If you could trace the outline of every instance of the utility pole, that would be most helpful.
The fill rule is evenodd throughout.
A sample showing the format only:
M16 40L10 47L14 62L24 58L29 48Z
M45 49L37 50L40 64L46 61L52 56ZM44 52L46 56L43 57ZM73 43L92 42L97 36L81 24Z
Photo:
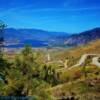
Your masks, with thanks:
M51 61L51 57L49 52L50 48L50 46L48 46L47 49L46 61L49 62Z
M47 61L50 61L51 60L50 55L48 52L47 57Z
M68 59L66 59L64 63L64 68L68 68Z

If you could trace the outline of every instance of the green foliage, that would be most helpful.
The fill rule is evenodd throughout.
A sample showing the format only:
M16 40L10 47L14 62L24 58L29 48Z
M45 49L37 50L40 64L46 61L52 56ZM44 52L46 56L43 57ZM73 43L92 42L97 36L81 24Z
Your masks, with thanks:
M59 82L58 81L58 77L57 73L56 73L54 68L51 67L53 66L50 66L44 65L43 70L40 74L40 78L41 78L48 83L54 86L55 84L56 86Z
M88 64L90 60L86 62L87 63L77 68L72 68L71 70L67 70L61 73L56 71L57 67L58 69L58 64L47 64L43 62L44 60L40 51L38 52L32 49L32 47L28 45L27 45L19 51L15 56L16 57L12 59L8 59L6 54L6 57L4 57L5 53L1 52L0 61L0 95L5 96L28 96L30 97L29 100L56 100L53 96L53 95L56 96L57 95L62 96L66 95L68 92L71 96L73 93L81 95L88 92L92 91L93 92L99 92L100 86L100 69L95 66L90 65ZM50 91L47 91L52 88L53 86L55 90L51 93ZM75 61L73 57L69 58L74 60L70 63L73 63ZM93 79L89 80L92 76ZM85 75L85 79L83 78ZM56 89L56 85L58 85L57 87ZM64 85L61 84L64 83ZM99 79L94 79L97 78ZM60 87L59 85L60 83ZM55 93L56 95L54 95ZM91 83L92 82L94 83Z
M45 69L42 69L40 64L37 62L38 60L39 55L35 52L34 53L32 47L27 45L28 46L26 46L16 55L15 60L12 61L14 62L9 62L9 60L7 59L3 59L4 57L3 55L2 58L2 64L0 68L0 95L5 96L31 96L36 100L53 100L51 95L47 92L46 91L47 88L51 88L50 87L52 83L53 82L47 82L50 80L46 81L44 78L45 77L41 77L41 73L42 71L45 76L46 72L46 71L43 70ZM51 77L48 79L51 79L52 76L49 75L52 75L50 74L47 75L49 76ZM31 97L30 100L32 99ZM4 63L3 61L4 60Z
M16 56L15 63L16 67L17 67L22 71L24 75L27 75L31 77L33 72L34 74L38 69L39 66L38 65L36 62L36 56L33 52L31 46L25 46L25 47L21 52L20 54Z

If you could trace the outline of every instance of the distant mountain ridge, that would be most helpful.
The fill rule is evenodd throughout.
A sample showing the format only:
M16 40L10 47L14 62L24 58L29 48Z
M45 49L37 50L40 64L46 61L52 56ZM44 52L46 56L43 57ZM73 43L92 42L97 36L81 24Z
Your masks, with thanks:
M78 34L74 34L72 35L67 38L66 39L64 43L66 44L64 45L77 45L84 44L97 39L100 39L100 28L94 28L94 29L83 32Z
M8 28L6 29L5 30L5 38L13 38L11 37L15 38L15 37L20 39L21 37L21 39L23 38L27 39L26 38L38 39L39 40L44 40L48 38L53 36L54 37L64 36L68 36L68 34L64 32L51 32L37 29L16 29L12 28Z
M63 45L64 41L69 35L68 33L62 32L52 32L36 29L20 29L8 28L4 30L6 31L5 32L4 36L6 43L4 44L13 44L11 43L15 44L13 43L17 44L15 43L20 44L24 44L28 43L33 44L33 42L41 44L41 43L45 44L54 45L59 45L59 46Z
M9 43L10 45L13 44L19 44L17 45L22 44L20 45L25 44L32 44L33 46L35 45L36 47L36 45L56 47L56 46L60 47L63 46L61 47L70 46L74 46L78 45L85 44L94 40L99 39L100 39L100 28L96 28L83 32L82 32L78 34L73 34L71 35L67 33L63 32L52 32L36 29L21 29L7 28L6 30L5 28L5 33L4 35L6 43L4 43L8 45Z

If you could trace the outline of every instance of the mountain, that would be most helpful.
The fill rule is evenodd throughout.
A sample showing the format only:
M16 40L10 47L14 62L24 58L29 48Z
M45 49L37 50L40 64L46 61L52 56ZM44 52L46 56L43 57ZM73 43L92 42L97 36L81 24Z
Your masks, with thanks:
M89 42L100 38L100 28L94 28L94 29L87 31L77 34L74 34L70 36L66 39L64 43L67 45L77 45L84 44Z
M69 67L74 65L78 62L82 55L87 54L100 54L100 39L98 39L93 41L86 43L88 44L84 44L77 46L76 46L72 48L67 49L65 48L58 50L60 49L56 50L56 54L53 53L53 56L56 60L61 59L64 61L64 60L69 59L68 63L67 64Z
M47 44L52 45L63 45L64 41L64 40L70 35L64 32L52 32L36 29L20 29L8 28L6 29L5 30L5 35L4 33L5 40L5 44L8 44L6 45L11 44L24 44L28 43L30 44L34 44L34 42L37 43L42 44L40 43L47 45Z
M64 46L62 47L67 46L74 46L88 43L89 42L100 38L100 28L95 28L91 30L86 31L81 33L69 35L68 33L62 32L52 32L36 29L18 29L12 28L9 28L5 29L5 35L4 33L5 40L5 44L8 45L15 45L15 47L20 45L21 48L24 44L31 44L31 45L36 47L37 46L41 46L41 47L45 46L54 47L58 46L59 47Z

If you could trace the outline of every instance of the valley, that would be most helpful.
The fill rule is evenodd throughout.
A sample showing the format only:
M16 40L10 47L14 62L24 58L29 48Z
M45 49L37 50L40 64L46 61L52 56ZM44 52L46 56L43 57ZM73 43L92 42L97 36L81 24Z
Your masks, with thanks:
M30 35L27 39L27 35L23 34L22 38L21 35L17 36L18 34L17 32L15 36L13 36L17 38L16 39L11 37L12 36L7 37L5 37L3 52L1 49L0 72L0 91L0 95L16 96L27 97L29 96L28 100L32 98L36 100L93 100L99 100L100 86L100 44L99 33L98 28L92 30L87 32L88 31L78 34L74 34L74 36L73 40L69 41L73 36L73 35L67 35L66 33L60 34L62 33L56 35L56 36L49 34L49 36L46 36L45 39L41 40L40 36L34 37L36 35ZM87 33L92 34L87 37ZM43 33L39 33L43 35L45 36L44 31ZM22 30L20 31L27 32L26 30ZM6 36L8 35L7 34L11 34L10 33L6 33ZM85 42L80 41L80 40L84 40ZM94 38L94 35L96 35L96 38ZM70 42L74 42L75 44L74 44ZM79 44L76 43L78 41ZM48 35L47 32L46 35Z
M100 0L0 0L0 100L100 100Z

